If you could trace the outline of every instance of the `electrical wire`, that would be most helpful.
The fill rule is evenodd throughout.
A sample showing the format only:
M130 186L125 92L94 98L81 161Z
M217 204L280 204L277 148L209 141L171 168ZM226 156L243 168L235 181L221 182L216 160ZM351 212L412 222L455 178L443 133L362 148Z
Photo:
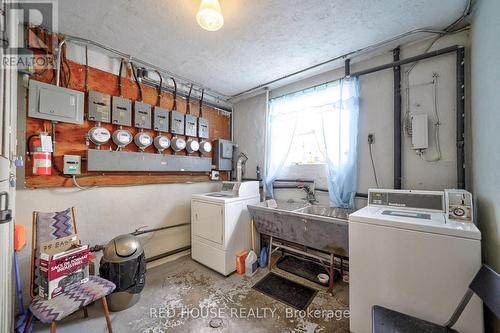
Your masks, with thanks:
M87 92L89 91L88 86L89 76L89 72L88 55L88 47L86 44L85 49L85 92Z
M118 94L121 98L122 96L122 73L124 60L125 59L121 58L119 70L118 77Z
M177 110L177 85L176 80L172 77L169 78L172 80L174 86L173 97L173 103L172 110L175 111Z
M143 95L142 88L138 80L136 71L135 66L133 62L130 62L131 68L132 68L132 72L136 86L137 86L139 93L139 101L143 101Z
M192 92L193 84L191 84L190 87L189 92L186 98L186 114L190 114L190 97Z
M161 98L161 92L163 81L163 79L160 72L157 70L155 70L155 71L159 77L159 84L157 88L157 106L160 106Z
M373 173L375 182L377 188L380 188L379 185L377 174L376 170L373 156L372 147L373 143L368 143L369 147L369 151L372 168Z
M202 87L201 93L201 97L199 103L199 117L203 117L203 106L202 108L203 104L204 94L204 90Z
M436 162L440 160L441 160L442 155L440 146L439 131L441 124L438 111L437 102L437 87L438 77L439 77L437 73L433 73L433 108L435 121L434 126L435 124L435 130L436 152L436 157L435 157L431 159L426 159L423 152L420 153L421 158L425 160L427 162Z
M71 177L74 185L79 189L84 191L89 190L91 190L99 187L100 186L96 186L84 187L78 184L78 183L76 179L76 175L74 175Z

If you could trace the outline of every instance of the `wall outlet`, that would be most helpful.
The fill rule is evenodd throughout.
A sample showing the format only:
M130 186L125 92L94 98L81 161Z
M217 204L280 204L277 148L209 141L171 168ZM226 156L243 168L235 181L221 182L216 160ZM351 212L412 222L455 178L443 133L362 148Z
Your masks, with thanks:
M368 136L368 144L373 144L375 140L374 135L376 134L372 133L369 133Z

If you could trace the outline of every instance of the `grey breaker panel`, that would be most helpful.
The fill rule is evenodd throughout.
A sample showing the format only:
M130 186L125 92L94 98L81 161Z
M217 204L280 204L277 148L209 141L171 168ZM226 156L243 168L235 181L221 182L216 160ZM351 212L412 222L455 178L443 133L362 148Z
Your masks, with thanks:
M88 120L98 122L111 123L111 97L110 95L94 91L90 91L88 95Z
M136 128L151 129L151 124L152 120L151 115L151 105L139 101L135 101L134 104L134 125Z
M132 125L132 123L131 100L116 96L112 96L112 123L117 125L130 126Z
M57 86L33 80L29 80L29 103L28 116L30 117L68 123L83 124L84 104L84 93L78 91Z
M162 132L168 132L169 130L169 111L166 109L159 107L155 106L153 110L153 128L155 131Z

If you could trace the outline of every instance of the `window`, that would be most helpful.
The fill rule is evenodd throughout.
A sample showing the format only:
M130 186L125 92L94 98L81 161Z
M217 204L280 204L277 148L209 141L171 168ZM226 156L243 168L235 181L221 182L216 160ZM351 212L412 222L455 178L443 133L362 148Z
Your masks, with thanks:
M336 207L348 207L353 205L353 200L356 189L357 130L358 122L358 78L351 78L347 80L340 80L270 100L270 109L267 121L267 149L265 179L267 191L272 194L272 184L276 178L287 177L291 172L295 173L303 166L304 174L298 178L313 178L317 176L325 175L330 197L330 205ZM311 170L304 165L317 165L316 171L311 174Z
M301 116L299 115L298 127L292 140L292 143L288 157L285 163L286 165L295 164L321 164L326 162L326 157L324 144L322 138L322 126L321 119L318 115L307 117L307 113Z

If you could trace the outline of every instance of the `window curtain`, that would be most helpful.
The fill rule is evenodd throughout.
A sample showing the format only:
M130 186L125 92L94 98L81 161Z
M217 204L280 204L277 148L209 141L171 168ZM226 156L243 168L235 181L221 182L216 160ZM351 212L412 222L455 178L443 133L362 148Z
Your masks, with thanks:
M267 127L265 183L267 193L272 197L273 193L272 185L283 169L290 151L297 126L300 126L300 119L306 116L314 114L320 114L317 133L320 150L325 153L330 207L353 207L356 190L357 165L357 144L359 109L359 86L357 78L349 78L336 81L270 100L266 125Z
M357 187L357 145L359 110L359 80L355 77L334 82L333 88L336 93L337 100L333 103L330 111L322 113L323 119L323 137L326 154L326 166L329 196L329 203L331 207L354 208L354 199Z
M271 100L269 106L269 112L266 123L267 138L266 147L266 154L265 183L267 195L273 198L273 182L275 181L285 165L286 160L291 148L297 124L297 117L288 117L287 106L290 100L286 96L279 99Z

